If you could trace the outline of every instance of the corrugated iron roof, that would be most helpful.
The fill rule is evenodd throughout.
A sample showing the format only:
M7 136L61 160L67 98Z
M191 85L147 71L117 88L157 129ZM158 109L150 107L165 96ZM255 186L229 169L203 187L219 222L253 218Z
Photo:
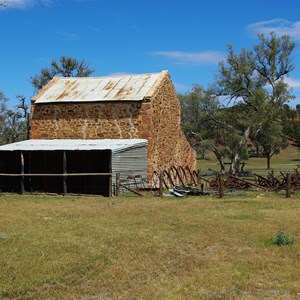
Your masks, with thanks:
M121 100L136 101L142 101L146 96L150 96L153 91L153 89L163 76L169 72L163 71L160 73L155 73L132 75L120 75L100 77L56 77L49 82L39 94L32 99L36 103L65 102L83 102L106 101L117 101Z
M0 151L46 151L69 150L110 150L114 153L120 152L126 149L133 148L141 147L147 145L147 139L106 139L92 140L70 139L48 140L40 140L28 140L5 145L0 146Z

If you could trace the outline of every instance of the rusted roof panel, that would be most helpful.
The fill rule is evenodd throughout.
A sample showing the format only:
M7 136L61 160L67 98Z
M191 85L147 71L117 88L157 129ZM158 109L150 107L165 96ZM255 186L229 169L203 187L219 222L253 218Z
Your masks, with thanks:
M66 102L83 102L106 101L117 101L121 100L134 101L139 101L143 100L145 96L149 96L149 92L152 92L157 83L168 71L164 71L160 73L156 73L132 75L122 75L99 77L64 77L60 78L56 77L54 84L49 84L37 95L33 99L35 103Z

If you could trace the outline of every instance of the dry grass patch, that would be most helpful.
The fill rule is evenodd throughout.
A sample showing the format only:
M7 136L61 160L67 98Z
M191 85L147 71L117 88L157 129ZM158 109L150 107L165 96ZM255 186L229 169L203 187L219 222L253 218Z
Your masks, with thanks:
M239 197L230 196L223 200L209 197L193 197L180 200L173 198L135 198L123 197L111 199L99 198L84 198L1 195L0 202L0 298L7 299L142 299L220 299L293 298L300 297L300 223L300 196L295 195L290 201L276 195L250 193ZM294 236L295 241L292 245L279 247L272 245L272 238L280 229Z

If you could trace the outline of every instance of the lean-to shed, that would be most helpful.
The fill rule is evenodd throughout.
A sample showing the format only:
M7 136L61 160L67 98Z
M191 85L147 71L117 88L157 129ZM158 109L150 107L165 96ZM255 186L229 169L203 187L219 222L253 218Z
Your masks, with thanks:
M116 75L99 77L77 78L64 78L56 77L51 81L32 99L31 120L31 139L96 139L146 139L148 143L147 164L147 178L150 179L154 171L168 170L174 166L188 167L191 171L196 169L196 155L182 132L180 125L180 104L172 81L167 70L157 73Z
M122 179L138 174L145 178L147 175L147 140L143 139L113 139L89 140L73 139L47 140L42 139L38 140L29 140L6 145L0 147L0 189L4 192L36 192L90 194L98 194L110 197L116 173L120 173Z

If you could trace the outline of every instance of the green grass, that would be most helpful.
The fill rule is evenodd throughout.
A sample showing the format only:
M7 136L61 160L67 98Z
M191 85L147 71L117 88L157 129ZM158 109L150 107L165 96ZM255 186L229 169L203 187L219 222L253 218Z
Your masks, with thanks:
M275 299L284 299L299 298L300 294L300 194L288 200L283 195L256 193L252 192L239 196L227 196L222 200L213 197L163 198L120 197L111 199L97 198L1 195L0 202L0 299ZM272 243L272 239L279 230L294 236L294 243L280 248Z
M285 149L281 151L279 155L274 155L271 159L271 168L276 176L280 175L280 171L290 170L294 170L298 166L300 166L300 152L296 146L290 146ZM266 158L249 158L248 160L244 160L246 164L243 171L252 171L260 175L264 176L271 171L266 169ZM209 169L217 171L220 171L220 166L212 153L208 157L211 159L207 160L198 160L198 168L204 171ZM227 171L229 170L229 165L226 165Z

